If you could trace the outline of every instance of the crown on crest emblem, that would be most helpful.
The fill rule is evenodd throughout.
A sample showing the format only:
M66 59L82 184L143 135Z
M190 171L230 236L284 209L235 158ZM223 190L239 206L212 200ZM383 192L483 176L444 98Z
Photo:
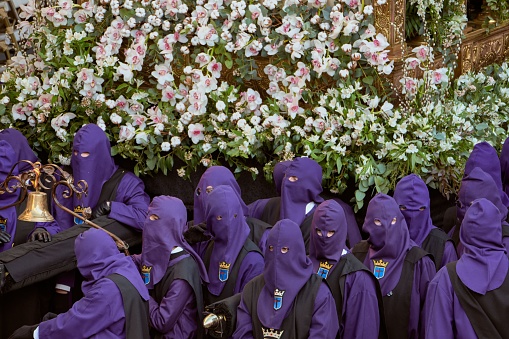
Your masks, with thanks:
M262 327L262 331L263 337L265 339L280 339L283 334L284 330L270 329Z
M84 207L80 205L79 205L74 208L74 212L79 213L83 213L84 209Z
M220 269L224 269L229 270L229 269L231 265L230 263L227 263L223 261L223 263L222 261L219 265Z
M331 264L330 264L326 261L324 262L320 262L320 268L323 268L329 270L335 265Z
M380 259L381 260L373 260L374 265L377 266L383 267L385 268L390 263L388 262L384 262L384 261Z
M285 292L286 291L282 290L277 289L274 291L274 295L279 297L283 297L283 296Z
M148 266L144 265L142 267L142 277L145 284L149 284L150 282L150 273L152 269L152 266Z

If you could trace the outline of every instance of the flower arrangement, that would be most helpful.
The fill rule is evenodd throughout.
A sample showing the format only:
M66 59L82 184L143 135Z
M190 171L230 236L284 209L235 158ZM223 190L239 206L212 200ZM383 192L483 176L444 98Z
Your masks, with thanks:
M495 18L503 22L507 21L509 18L509 0L487 0L486 3L491 15Z
M275 162L301 155L312 157L324 167L325 186L333 192L343 192L348 179L353 177L358 185L355 209L362 208L365 194L370 189L387 192L398 178L410 172L420 173L432 185L449 193L459 181L458 165L476 140L485 137L497 144L505 129L507 66L492 69L491 79L497 80L490 88L465 78L453 86L450 68L430 70L432 47L422 46L415 50L416 57L407 61L408 67L423 68L423 79L406 76L403 81L405 104L396 108L384 76L392 73L393 63L388 57L389 42L373 26L373 6L358 0L342 0L330 5L326 0L247 1L241 0L106 0L76 4L69 0L59 0L58 6L36 10L33 0L24 9L21 35L32 54L18 54L1 77L0 106L0 125L18 128L31 139L34 148L47 151L51 162L69 163L72 135L85 123L95 122L104 129L114 144L111 152L135 161L136 174L173 170L175 158L183 159L185 165L175 171L184 178L199 167L226 162L238 172L247 170L255 176L259 173L250 158L262 164L266 176L270 176ZM500 123L495 130L482 124L483 118L497 114ZM490 101L478 96L489 90ZM479 87L479 92L471 92L467 84Z

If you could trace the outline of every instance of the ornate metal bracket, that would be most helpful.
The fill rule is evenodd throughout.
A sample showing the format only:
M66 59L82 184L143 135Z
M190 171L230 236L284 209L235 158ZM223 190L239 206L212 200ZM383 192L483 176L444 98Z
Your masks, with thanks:
M53 164L49 164L43 165L39 162L33 163L27 160L22 160L14 165L3 183L0 184L0 194L11 194L15 193L17 189L21 189L20 197L15 203L0 207L0 210L20 204L26 198L29 187L33 187L37 193L41 187L47 190L52 189L52 199L59 208L79 219L90 226L102 230L112 237L119 249L129 255L128 248L128 244L114 234L89 220L91 213L90 208L85 209L83 216L78 214L66 207L59 201L57 193L57 188L62 185L65 189L60 193L65 200L76 194L79 199L82 195L86 195L88 190L88 185L83 179L75 183L72 175L65 171L57 165ZM13 171L19 163L27 163L33 168L28 171L14 176Z

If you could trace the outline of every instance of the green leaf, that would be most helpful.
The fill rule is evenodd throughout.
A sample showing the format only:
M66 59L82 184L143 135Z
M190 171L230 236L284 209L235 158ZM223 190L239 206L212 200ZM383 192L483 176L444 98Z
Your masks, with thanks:
M355 197L357 201L363 201L363 200L365 197L365 193L360 191L361 190L356 190L355 193Z
M369 85L372 85L373 83L373 77L371 76L369 76L364 78L363 77L362 82L363 82Z
M225 62L225 66L229 69L231 69L233 65L233 61L231 60L226 60Z

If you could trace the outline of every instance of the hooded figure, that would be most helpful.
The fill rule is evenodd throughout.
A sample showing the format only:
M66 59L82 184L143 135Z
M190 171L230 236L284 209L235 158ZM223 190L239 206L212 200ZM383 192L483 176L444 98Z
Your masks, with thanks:
M394 199L384 194L377 194L369 203L363 227L363 231L369 234L368 240L357 244L352 250L355 256L364 263L379 281L383 297L385 314L389 315L386 322L389 338L418 338L423 336L422 312L423 306L429 281L433 278L436 271L434 263L427 253L419 247L410 239L407 225L398 205Z
M210 282L204 292L205 305L224 299L242 291L246 283L263 271L263 257L258 248L249 238L250 229L245 220L241 204L234 189L230 186L222 185L213 188L205 201L205 211L207 227L213 239L203 246L199 251L207 269Z
M242 294L242 299L237 312L237 328L232 338L254 338L259 339L275 337L275 334L282 334L281 338L335 338L339 328L336 310L333 298L329 288L321 278L313 273L313 266L311 260L306 257L304 244L297 224L290 220L286 219L280 221L271 229L267 242L263 274L251 281Z
M437 270L449 262L457 260L456 250L453 242L447 234L442 230L433 225L430 214L430 200L428 188L422 179L418 176L414 174L410 174L399 181L394 191L394 199L399 205L401 212L405 218L406 223L408 227L410 239L433 256Z
M282 161L275 164L273 171L273 178L274 184L276 189L277 197L281 197L281 188L282 182L284 178L286 170L292 161ZM263 213L263 211L266 205L271 198L264 199L260 199L248 205L248 215L255 218L260 219Z
M288 164L285 174L281 184L281 197L272 198L266 204L260 219L269 224L274 225L278 220L289 219L300 225L307 252L309 249L309 237L313 213L316 206L325 200L320 195L322 191L322 168L315 160L305 157L295 158L295 159ZM340 203L347 214L348 226L348 230L347 243L354 244L361 240L360 232L354 216L351 207L338 199L338 203Z
M458 195L457 209L456 210L459 222L463 221L466 212L474 200L484 198L493 203L500 210L500 224L502 225L502 229L509 227L506 222L507 209L502 202L495 183L492 177L479 168L474 168L468 175L463 178ZM458 257L462 256L464 250L464 246L461 242L460 235L462 226L461 224L452 230L452 239L456 242ZM503 237L503 242L506 248L509 248L509 237Z
M193 223L196 225L206 221L205 205L205 201L208 196L207 193L209 193L218 186L223 185L230 186L233 190L238 199L242 209L242 215L247 215L248 210L247 207L242 199L240 186L230 170L223 166L211 166L202 175L195 191L194 204L194 210L193 208L194 218Z
M463 220L460 235L461 241L464 245L464 253L457 262L450 263L440 270L430 284L426 302L426 338L460 338L464 339L485 338L509 338L509 329L506 324L509 311L509 302L507 298L509 291L509 262L505 249L501 243L502 231L500 227L500 212L496 206L486 199L482 198L474 201L467 211Z
M334 200L326 200L317 207L313 217L309 257L313 264L313 271L327 280L335 300L337 313L339 317L339 332L337 338L379 338L381 316L379 307L382 303L380 289L375 277L364 265L347 250L346 242L347 232L347 220L342 207Z
M12 175L17 175L31 169L30 165L26 163L20 163L14 168L12 166L22 160L27 160L33 162L38 160L28 143L27 139L17 130L8 128L0 132L0 182L4 182L12 169ZM26 241L26 237L33 228L33 223L18 221L17 218L19 213L24 210L24 205L12 206L6 209L0 210L0 252L11 248L14 242L17 244ZM6 206L15 202L20 198L21 191L19 190L11 194L7 193L0 195L0 206Z
M473 170L478 167L491 176L496 186L502 202L506 208L509 208L509 199L503 188L502 175L503 168L501 168L503 160L503 154L501 154L501 158L499 161L497 150L487 142L481 142L475 145L465 165L464 175L463 178L470 175ZM455 206L448 208L444 216L443 229L452 237L456 244L459 239L459 227L462 219L458 219L456 209L458 209ZM456 228L456 234L453 236L454 232L453 228Z
M208 280L206 269L201 259L183 237L183 233L186 227L187 213L183 202L178 198L167 196L160 196L154 198L149 207L143 233L143 241L142 254L132 256L140 270L151 295L149 302L150 324L153 329L157 331L156 338L190 338L201 337L203 304L202 282L207 284Z
M90 229L79 235L75 242L75 250L78 268L85 280L82 285L83 298L76 302L68 312L60 314L55 318L41 323L37 330L40 339L47 338L127 338L126 328L138 327L137 322L148 316L145 308L129 310L127 312L139 312L134 318L141 317L132 324L133 318L125 312L124 307L126 300L134 300L146 305L149 295L136 267L131 259L118 251L116 244L111 237L102 230ZM109 278L115 274L125 278L130 289L126 292L119 290L118 284ZM144 322L147 328L142 330L148 335L148 323Z
M506 208L509 208L509 199L503 188L501 166L496 149L487 142L482 142L475 145L465 165L464 175L469 175L474 168L478 167L491 176L497 186L497 189L500 195L502 202Z
M88 194L79 198L74 194L71 199L65 199L61 196L64 188L60 186L57 193L60 197L60 201L72 210L80 214L84 208L90 207L92 211L92 219L105 215L112 219L139 230L143 229L144 222L150 199L144 190L144 183L133 174L119 168L115 164L111 154L110 142L102 129L94 124L87 124L77 131L73 141L73 151L71 159L71 166L75 185L82 179L88 183ZM69 228L76 224L83 224L81 220L57 208L53 212L55 222L37 224L37 228L31 236L31 240L39 240L50 241L52 235ZM42 240L38 234L44 235Z

